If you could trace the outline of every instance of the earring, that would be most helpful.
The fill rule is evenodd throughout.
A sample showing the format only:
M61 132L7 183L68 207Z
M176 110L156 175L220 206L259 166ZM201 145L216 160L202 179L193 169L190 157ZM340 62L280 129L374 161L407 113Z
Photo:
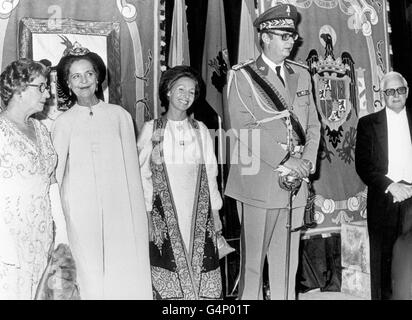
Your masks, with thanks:
M72 94L72 91L69 87L69 95L71 98Z

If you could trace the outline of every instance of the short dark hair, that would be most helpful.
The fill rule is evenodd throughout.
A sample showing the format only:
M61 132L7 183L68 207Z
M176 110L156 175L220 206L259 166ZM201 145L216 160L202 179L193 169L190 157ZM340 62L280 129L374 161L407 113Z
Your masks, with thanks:
M66 96L70 96L70 90L68 86L68 79L70 71L70 68L74 62L85 60L90 62L96 74L98 82L98 92L95 94L101 99L103 94L102 85L106 76L106 67L101 57L97 54L93 52L88 52L87 54L81 55L67 55L61 58L57 66L57 79L59 86L63 92ZM76 102L77 98L74 94L71 97L72 103Z
M0 75L0 82L1 90L0 88L1 99L6 107L12 98L15 93L19 93L23 92L34 79L41 75L42 76L47 77L49 72L49 68L42 64L42 63L25 58L24 58L11 62Z
M194 101L199 97L200 93L200 77L197 71L191 67L183 65L179 65L181 66L176 66L165 71L162 75L159 84L159 97L162 108L163 106L167 112L169 106L169 102L168 93L176 82L181 78L186 77L192 79L195 83L195 94ZM190 107L187 111L188 115L192 112Z

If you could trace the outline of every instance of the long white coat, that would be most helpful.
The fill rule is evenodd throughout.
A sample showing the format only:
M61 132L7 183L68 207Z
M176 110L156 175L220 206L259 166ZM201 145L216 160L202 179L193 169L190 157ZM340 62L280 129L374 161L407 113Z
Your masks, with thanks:
M92 107L92 116L88 107L75 105L56 119L52 132L53 142L58 155L58 163L56 171L56 177L61 189L62 204L68 230L69 243L76 263L81 299L152 299L152 293L148 246L148 237L147 220L136 145L131 116L122 107L102 102Z

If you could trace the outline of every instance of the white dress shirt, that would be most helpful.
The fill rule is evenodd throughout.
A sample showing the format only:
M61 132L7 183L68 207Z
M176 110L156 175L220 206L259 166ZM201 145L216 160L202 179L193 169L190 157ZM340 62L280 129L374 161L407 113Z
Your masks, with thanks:
M276 67L278 66L282 67L280 69L280 73L282 77L284 80L285 81L284 61L283 61L279 64L277 64L272 61L263 53L262 54L262 58L265 63L276 73Z
M388 171L387 176L395 182L403 180L408 182L412 182L412 144L407 116L405 107L401 112L397 113L389 108L386 108L388 136Z

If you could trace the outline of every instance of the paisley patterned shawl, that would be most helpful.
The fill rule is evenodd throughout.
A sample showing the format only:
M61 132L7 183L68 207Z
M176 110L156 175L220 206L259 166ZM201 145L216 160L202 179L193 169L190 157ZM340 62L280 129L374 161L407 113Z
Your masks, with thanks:
M153 238L150 242L150 255L152 275L152 281L155 299L218 299L222 297L222 286L214 223L210 203L209 190L205 164L201 160L198 171L194 210L193 214L190 247L190 252L187 252L179 228L176 209L172 195L163 153L164 130L168 119L164 118L154 120L152 141L153 147L151 162L151 166L153 186L153 209L150 216L153 228ZM199 129L198 123L192 119L188 119L192 129ZM199 130L196 130L198 142L201 141Z

